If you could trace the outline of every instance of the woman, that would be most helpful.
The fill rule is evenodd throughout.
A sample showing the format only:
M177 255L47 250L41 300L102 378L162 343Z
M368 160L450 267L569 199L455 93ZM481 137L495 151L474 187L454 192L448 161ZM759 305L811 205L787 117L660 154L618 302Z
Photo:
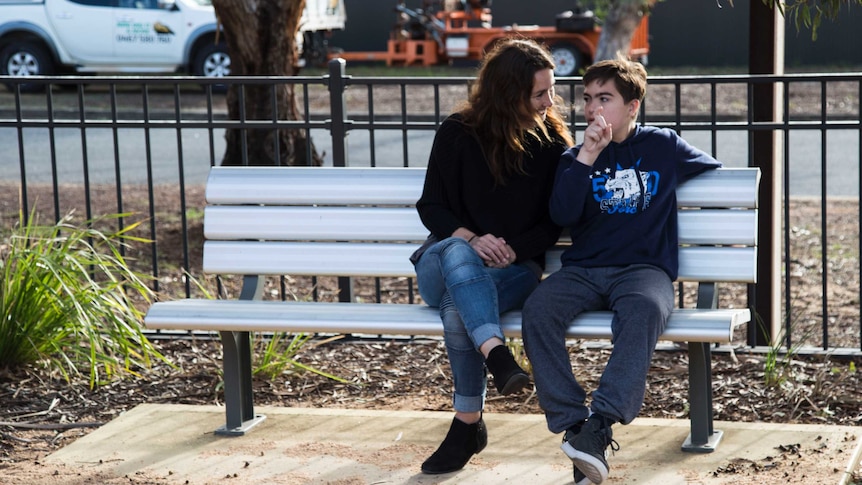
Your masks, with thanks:
M548 201L560 155L574 142L556 106L560 100L554 93L553 61L546 49L531 40L513 39L501 41L486 55L465 105L442 123L436 135L430 156L422 195L416 205L421 219L432 234L413 257L420 295L427 304L439 308L444 330L444 338L453 374L455 416L446 437L435 453L422 464L422 471L431 475L459 470L487 444L487 433L482 417L488 368L498 393L505 395L519 392L530 383L528 374L518 365L505 343L499 317L502 312L520 308L541 278L546 250L556 242L562 230L549 218Z

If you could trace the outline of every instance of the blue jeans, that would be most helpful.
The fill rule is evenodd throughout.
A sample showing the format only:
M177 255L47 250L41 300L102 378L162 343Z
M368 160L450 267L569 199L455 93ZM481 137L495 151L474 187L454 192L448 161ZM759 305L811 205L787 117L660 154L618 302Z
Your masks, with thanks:
M591 411L585 404L587 393L574 377L565 340L565 332L571 320L581 312L595 310L613 310L612 327L613 348L597 388L592 394L591 410L626 424L634 419L642 407L647 376L656 342L663 331L674 304L673 283L664 271L649 265L633 265L625 267L592 268L564 267L544 280L524 304L522 328L525 348L531 364L540 406L544 411L550 432L558 433L587 418Z
M444 339L452 371L455 389L453 400L454 410L461 412L477 412L483 410L486 386L485 360L478 347L494 336L504 341L500 320L500 313L521 307L528 296L538 285L538 277L528 266L516 264L500 269L486 267L482 259L464 239L451 237L432 245L421 257L415 266L419 292L423 300L432 307L438 307L444 329Z

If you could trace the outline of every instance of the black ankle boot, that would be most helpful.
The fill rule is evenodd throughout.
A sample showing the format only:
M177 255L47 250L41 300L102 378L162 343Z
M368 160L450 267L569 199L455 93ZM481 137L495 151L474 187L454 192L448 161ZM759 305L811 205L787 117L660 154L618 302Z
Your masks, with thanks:
M442 474L457 471L464 467L471 457L484 449L487 443L487 430L482 418L474 424L467 424L454 417L446 437L439 447L421 466L422 472L428 474Z
M528 385L530 381L529 376L517 363L509 349L504 345L499 345L491 350L485 362L489 372L493 375L495 387L500 394L507 395L519 392Z

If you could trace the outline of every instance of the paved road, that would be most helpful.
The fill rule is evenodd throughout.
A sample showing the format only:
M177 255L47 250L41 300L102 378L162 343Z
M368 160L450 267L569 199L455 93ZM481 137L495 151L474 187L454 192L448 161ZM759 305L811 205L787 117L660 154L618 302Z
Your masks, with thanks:
M215 130L210 141L209 131L204 129L184 129L179 139L175 129L151 130L151 158L154 183L177 183L182 165L186 182L190 184L204 183L210 164L219 162L225 146L222 130ZM147 179L147 158L144 130L120 129L116 136L119 149L115 157L113 131L109 129L89 129L86 133L86 163L91 183L116 183L117 159L121 181L125 184L145 183ZM827 190L831 196L859 196L860 132L853 130L833 130L827 136ZM819 132L799 130L790 134L791 196L821 196L821 144ZM61 183L81 183L84 179L84 162L81 130L70 128L55 130L58 176ZM31 128L23 132L26 177L29 183L45 183L51 181L51 152L47 129ZM404 166L404 135L399 131L380 131L375 132L375 159L378 166ZM717 155L728 167L745 166L747 162L747 135L742 130L718 133ZM1 128L0 145L5 148L0 164L0 180L20 180L18 132L15 128ZM407 159L410 166L425 166L434 133L417 131L407 134ZM348 164L366 167L370 162L370 140L367 132L355 131L348 136ZM318 150L325 154L325 164L332 164L331 145L328 132L322 130L312 130L312 137ZM710 151L709 133L691 131L682 134L690 143Z

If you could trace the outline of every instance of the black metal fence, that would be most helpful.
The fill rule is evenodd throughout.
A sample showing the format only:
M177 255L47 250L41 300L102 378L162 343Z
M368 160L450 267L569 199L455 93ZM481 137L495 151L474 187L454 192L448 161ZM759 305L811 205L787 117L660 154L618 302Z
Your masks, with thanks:
M14 78L0 78L10 90L0 94L0 138L5 149L0 160L0 208L9 228L32 212L58 220L73 208L89 220L101 214L129 213L117 221L121 228L132 218L145 218L150 244L131 254L153 274L157 291L180 298L203 290L194 283L200 276L200 228L204 183L209 167L222 163L225 130L302 130L326 165L371 166L424 166L438 123L466 97L470 77L355 77L347 74L344 64L334 61L326 75L283 78L231 78L216 80L181 77L75 77L27 79L27 84L53 86L41 93L21 94ZM752 134L763 131L778 134L779 166L773 167L782 177L780 219L781 282L781 323L783 344L788 347L808 346L838 352L862 352L862 334L859 231L862 140L862 73L777 76L709 76L651 77L641 121L675 129L693 144L713 154L728 166L748 166L752 158ZM248 119L240 102L240 119L228 119L225 96L214 91L226 84L235 84L240 101L248 85L293 86L302 120ZM777 121L755 121L753 110L755 86L766 84L784 91ZM578 140L586 124L578 112L581 95L579 78L557 78L557 93L572 106L571 127ZM726 304L749 305L759 292L755 288L731 288L721 297ZM413 283L391 287L375 282L371 297L380 302L388 290L413 298ZM312 298L322 297L320 291L338 293L314 279ZM292 290L289 276L277 289L282 295ZM761 249L761 258L768 257L769 247ZM753 344L751 328L747 340Z

